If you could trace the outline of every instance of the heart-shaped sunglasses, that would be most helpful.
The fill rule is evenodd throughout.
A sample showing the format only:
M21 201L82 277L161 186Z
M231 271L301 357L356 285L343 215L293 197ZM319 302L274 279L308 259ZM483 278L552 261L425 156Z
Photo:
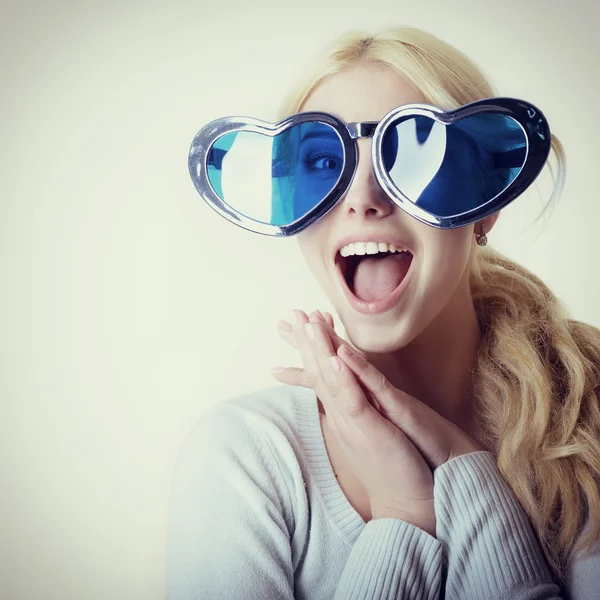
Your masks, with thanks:
M297 113L274 124L249 117L223 117L208 123L194 137L188 157L189 172L199 194L219 214L236 225L257 233L276 236L294 236L324 215L341 200L351 185L356 170L358 157L356 138L372 137L372 162L375 176L381 188L398 207L423 223L443 229L465 226L498 211L524 192L534 181L543 167L550 151L551 136L547 120L537 107L520 99L501 97L478 100L448 112L428 104L406 104L391 110L378 122L344 122L332 114L320 112Z

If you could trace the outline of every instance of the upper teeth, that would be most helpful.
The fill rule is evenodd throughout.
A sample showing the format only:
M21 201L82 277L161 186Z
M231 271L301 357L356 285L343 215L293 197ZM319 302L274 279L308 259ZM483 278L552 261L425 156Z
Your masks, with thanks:
M383 242L353 242L344 246L340 249L340 253L343 257L353 255L375 254L379 252L406 252L410 253L407 249Z

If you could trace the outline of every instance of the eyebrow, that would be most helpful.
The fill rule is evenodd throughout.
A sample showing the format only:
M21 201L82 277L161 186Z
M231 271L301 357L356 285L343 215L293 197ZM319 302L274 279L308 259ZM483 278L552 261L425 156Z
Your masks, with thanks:
M322 130L310 132L306 134L300 139L300 143L301 143L309 139L327 139L337 141L341 141L339 137L335 131L331 130Z

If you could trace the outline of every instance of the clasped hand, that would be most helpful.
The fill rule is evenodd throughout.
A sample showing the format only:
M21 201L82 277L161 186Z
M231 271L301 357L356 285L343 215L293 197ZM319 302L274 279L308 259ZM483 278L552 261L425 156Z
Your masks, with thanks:
M278 322L278 331L285 340L300 351L304 368L283 368L273 376L283 383L312 388L325 408L329 427L334 433L356 476L362 483L369 498L373 518L393 517L402 519L419 527L435 537L435 516L433 496L433 471L442 464L462 454L484 450L480 445L457 426L417 399L393 386L381 372L335 333L333 319L316 311L308 317L303 311L295 310L296 323Z

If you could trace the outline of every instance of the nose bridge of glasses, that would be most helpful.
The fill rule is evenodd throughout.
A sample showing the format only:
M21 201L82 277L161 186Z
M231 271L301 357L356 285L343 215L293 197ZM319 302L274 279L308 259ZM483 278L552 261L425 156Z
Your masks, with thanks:
M358 161L357 168L357 174L367 168L367 179L370 180L371 178L372 165L370 163L370 151L366 151L365 158L361 158L360 154L360 143L357 141L362 138L371 139L371 143L373 135L378 124L378 121L367 121L363 122L353 122L347 123L347 127L352 139L356 140L357 148L357 157ZM370 165L361 167L366 161ZM367 148L370 148L371 144L365 142L367 144ZM356 178L355 176L354 181L356 187Z
M378 201L382 194L382 190L378 184L373 169L371 158L371 149L373 134L379 122L375 121L369 121L367 122L353 122L347 124L348 129L357 146L357 166L351 183L345 195L346 202L353 204L357 204L371 207L372 203ZM360 138L365 138L361 144L364 144L363 153L360 150L361 145Z
M371 139L371 144L365 142L368 149L372 143L372 138L378 123L377 121L366 121L364 122L351 122L347 124L347 127L352 139L355 141L357 147L358 171L362 171L361 166L366 162L370 162L370 150L366 152L367 161L364 157L361 160L360 143L357 141L362 138ZM369 172L373 169L370 164L367 168Z
M364 122L352 122L347 124L348 130L352 139L356 139L366 137L372 137L378 123L377 121L368 121Z

